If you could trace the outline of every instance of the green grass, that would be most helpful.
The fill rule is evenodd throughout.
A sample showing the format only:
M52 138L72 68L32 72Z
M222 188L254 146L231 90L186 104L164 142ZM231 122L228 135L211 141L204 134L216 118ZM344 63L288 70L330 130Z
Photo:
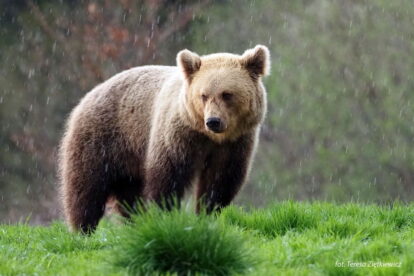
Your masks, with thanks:
M235 274L258 275L414 275L414 205L393 204L388 206L368 205L353 203L342 205L321 202L299 203L289 201L275 204L266 208L246 210L233 206L228 207L218 216L195 215L187 210L166 212L151 208L145 213L135 216L131 223L123 224L103 220L96 233L89 237L67 232L66 226L59 222L46 227L21 225L0 225L0 275L205 275L231 275ZM401 267L383 267L393 263L401 263ZM351 267L357 265L369 265L378 267Z

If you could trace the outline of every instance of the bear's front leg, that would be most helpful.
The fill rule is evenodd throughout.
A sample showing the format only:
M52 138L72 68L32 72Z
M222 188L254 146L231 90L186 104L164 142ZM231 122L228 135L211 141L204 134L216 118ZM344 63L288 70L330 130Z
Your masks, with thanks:
M229 142L219 146L208 156L201 174L196 191L197 207L196 211L199 212L201 208L205 208L208 213L214 210L219 210L230 203L240 189L245 180L250 169L252 155L255 144L255 134L240 137L236 142Z
M178 140L169 147L162 146L164 143L153 143L150 147L146 162L146 172L145 179L144 196L146 200L152 201L156 202L159 206L170 210L175 203L179 206L180 200L184 194L185 189L190 185L194 172L194 162L191 152L191 147L184 140Z

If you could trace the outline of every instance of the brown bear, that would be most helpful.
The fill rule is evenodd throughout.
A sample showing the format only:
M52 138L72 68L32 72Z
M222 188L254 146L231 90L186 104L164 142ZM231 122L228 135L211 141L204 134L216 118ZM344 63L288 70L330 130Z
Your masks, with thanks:
M269 50L264 46L259 45L241 55L222 53L200 56L185 49L177 54L177 66L146 66L133 68L120 73L96 87L86 95L71 113L59 152L59 174L65 215L72 229L87 232L93 231L103 215L108 199L115 198L116 208L121 215L128 216L128 212L124 206L133 206L138 200L153 201L170 206L172 196L180 198L193 182L196 186L197 212L200 205L204 205L208 212L228 205L237 193L247 176L258 139L259 130L266 112L266 93L261 77L269 73Z

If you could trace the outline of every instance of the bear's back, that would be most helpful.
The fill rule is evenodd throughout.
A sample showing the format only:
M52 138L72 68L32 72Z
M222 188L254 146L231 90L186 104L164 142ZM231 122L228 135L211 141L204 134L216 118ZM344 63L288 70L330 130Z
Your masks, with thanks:
M143 66L129 69L118 74L103 82L87 93L71 114L68 122L67 131L65 136L71 136L70 133L76 133L82 135L82 133L91 133L87 135L98 141L100 137L106 140L110 140L114 148L113 154L120 150L124 149L135 153L142 152L145 148L149 137L151 117L153 113L153 108L154 100L160 90L167 79L179 77L179 72L177 67L169 66Z

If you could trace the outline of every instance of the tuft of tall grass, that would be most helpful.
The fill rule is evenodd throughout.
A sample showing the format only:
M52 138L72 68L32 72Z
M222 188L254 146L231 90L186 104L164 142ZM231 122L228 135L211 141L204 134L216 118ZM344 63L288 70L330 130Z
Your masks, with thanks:
M213 216L208 216L204 214L197 215L191 212L180 211L176 209L166 212L153 206L132 216L132 221L119 230L119 244L115 249L115 265L127 269L130 274L139 275L163 273L175 273L179 275L193 275L197 274L212 275L226 275L245 272L255 265L256 261L252 257L251 250L246 245L242 236L233 226L223 224Z

